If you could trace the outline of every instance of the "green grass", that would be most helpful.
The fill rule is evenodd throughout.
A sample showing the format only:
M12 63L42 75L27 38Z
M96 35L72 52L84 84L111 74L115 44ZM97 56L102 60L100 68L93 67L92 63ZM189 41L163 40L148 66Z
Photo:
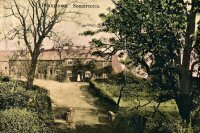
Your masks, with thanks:
M143 91L137 92L137 90L134 90L134 86L133 84L133 89L129 87L124 89L124 94L122 98L120 103L120 107L130 108L134 108L138 106L140 101L140 105L142 106L148 103L149 104L143 107L139 108L143 110L144 110L148 109L153 110L153 107L156 107L158 104L158 102L152 100L152 101L150 104L149 101L150 101L150 97L146 91L145 90ZM100 89L103 94L106 95L111 98L117 103L119 94L120 92L121 86L120 86L116 84L112 84L107 82L104 82L92 81L95 86L99 89ZM172 100L165 102L161 103L159 108L161 111L168 112L177 112L178 110L178 108L174 100ZM133 93L138 93L138 98L137 100L136 94Z

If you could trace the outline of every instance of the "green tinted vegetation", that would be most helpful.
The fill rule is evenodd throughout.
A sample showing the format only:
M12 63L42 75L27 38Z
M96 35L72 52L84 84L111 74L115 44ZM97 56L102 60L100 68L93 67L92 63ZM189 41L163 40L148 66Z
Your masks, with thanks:
M27 109L7 109L1 112L0 113L1 120L0 121L0 131L6 133L12 132L13 133L24 132L29 133L27 132L32 132L34 133L42 131L43 126L44 126L41 121L38 117L37 114L26 110Z
M172 133L179 132L182 130L186 130L190 132L198 133L199 130L198 125L199 117L192 116L193 123L192 128L184 129L181 125L181 119L179 116L178 108L174 100L167 100L163 102L158 100L160 99L158 97L160 94L159 90L157 93L151 90L147 79L143 79L136 76L130 73L127 73L126 78L127 83L123 93L122 99L120 103L120 108L116 111L117 115L117 118L113 125L113 132L116 128L116 132L128 132L126 133L134 132L157 133ZM120 90L123 84L122 75L120 74L110 74L108 80L95 80L91 81L91 86L94 85L93 89L97 90L97 92L101 94L99 95L103 100L107 99L111 99L111 103L113 101L117 104L118 99Z
M1 116L0 125L2 125L0 131L3 132L29 132L29 130L35 129L32 131L39 132L46 131L51 131L51 127L53 123L53 120L51 106L51 100L46 91L41 88L35 86L31 89L30 90L26 90L25 85L25 83L21 81L15 81L15 80L3 82L5 81L0 80L0 104ZM26 126L29 125L31 126Z
M199 92L199 86L197 91L193 87L195 84L192 78L196 78L199 83L199 79L195 75L199 72L199 68L197 68L200 62L200 39L199 37L200 25L198 17L200 10L200 0L194 0L187 1L181 0L168 0L164 1L156 0L120 0L118 1L114 1L115 7L111 9L105 14L99 14L103 21L98 30L91 32L84 32L84 35L92 35L101 32L112 34L114 36L106 36L103 38L95 38L90 42L97 47L102 48L106 48L107 52L97 52L96 54L103 57L116 54L119 55L126 55L130 58L129 63L133 66L140 67L147 73L150 84L149 88L154 93L152 99L160 103L166 102L170 100L175 100L179 110L179 114L183 121L183 125L187 125L191 124L191 118L194 110L199 111Z
M152 108L158 104L158 100L157 102L156 99L152 99L152 95L157 95L154 93L152 94L148 88L149 88L147 80L137 77L130 73L128 73L126 77L126 84L127 82L125 89L124 88L122 99L120 103L120 107L139 108L145 108L147 107ZM95 80L91 82L96 86L94 87L98 88L101 92L102 94L106 95L111 98L117 103L119 97L119 93L122 86L121 74L116 75L112 74L111 74L107 80ZM178 110L174 100L171 100L161 103L160 108L161 110L164 109L167 111L178 111Z

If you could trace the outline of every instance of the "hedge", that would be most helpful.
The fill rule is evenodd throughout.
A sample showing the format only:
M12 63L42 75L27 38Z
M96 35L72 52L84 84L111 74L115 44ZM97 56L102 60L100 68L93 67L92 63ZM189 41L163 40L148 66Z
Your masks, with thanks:
M101 101L103 101L114 107L117 107L117 102L113 99L105 92L100 88L99 88L95 82L96 81L91 80L89 83L89 88L88 89L90 93L96 96L101 97L99 98L103 100Z
M45 130L52 130L51 127L54 123L54 120L52 114L51 100L49 96L48 97L48 92L42 88L34 86L33 89L29 90L26 90L24 86L25 86L25 82L19 81L11 81L7 82L0 82L0 111L1 111L7 110L15 108L22 109L26 109L26 110L36 114L38 118L42 121L43 121L43 128L45 128Z
M27 109L10 109L0 112L0 118L1 116L0 123L0 132L5 133L33 133L42 132L42 123L38 117L37 114L26 110Z

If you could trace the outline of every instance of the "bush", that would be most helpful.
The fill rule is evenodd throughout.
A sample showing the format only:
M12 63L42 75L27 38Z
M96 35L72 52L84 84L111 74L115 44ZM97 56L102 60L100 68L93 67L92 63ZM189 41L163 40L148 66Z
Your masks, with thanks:
M9 81L11 82L1 83L0 81L0 110L10 109L14 108L27 109L27 110L35 113L38 117L44 123L43 127L46 127L46 130L52 130L48 127L52 126L53 122L53 118L52 114L51 103L50 97L48 96L46 92L40 91L43 89L36 88L34 85L35 90L26 90L23 85L24 85L24 83L15 81Z
M49 93L48 90L47 90L44 88L34 85L33 84L32 90L38 92L39 93L48 94Z
M11 79L7 76L4 76L0 78L1 81L4 82L9 82L10 80Z
M35 113L27 111L26 109L10 109L0 112L0 118L1 116L0 123L0 131L4 133L16 133L23 132L28 133L33 132L31 133L41 132L42 130L42 124L40 120Z
M40 94L36 93L36 94L32 96L27 105L27 108L32 111L37 113L37 114L42 121L44 121L49 124L53 122L52 111L51 102L50 97L44 94Z
M48 90L44 88L34 85L33 86L30 90L34 91L39 93L48 94ZM18 81L12 80L14 81L11 81L12 86L13 84L17 84L19 86L23 88L26 88L26 82L21 80L16 80Z
M145 131L145 133L174 133L179 132L178 130L180 129L180 125L178 123L178 119L172 116L165 114L165 117L164 117L160 115L158 115L153 118L149 118L146 124Z
M115 122L113 125L114 132L119 133L123 132L124 133L178 133L180 128L180 125L178 124L179 120L177 117L171 116L173 115L165 114L162 115L157 113L155 117L152 117L152 113L151 111L143 110L137 110L131 111L123 110L122 112L118 112L116 121Z
M113 125L114 129L114 132L119 133L142 133L146 123L147 120L148 119L143 116L138 114L139 115L130 116L132 117L124 116L118 116L114 126Z
M30 97L25 90L25 89L19 86L15 86L13 83L7 82L9 83L0 83L0 108L1 110L17 107L22 108L26 107L28 100L29 102L29 97Z
M200 116L198 115L197 115L192 119L192 123L193 131L195 133L200 133Z

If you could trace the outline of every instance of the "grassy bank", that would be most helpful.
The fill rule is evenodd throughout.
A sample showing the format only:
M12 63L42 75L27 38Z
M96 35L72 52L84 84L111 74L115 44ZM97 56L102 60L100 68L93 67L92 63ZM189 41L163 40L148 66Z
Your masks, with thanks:
M146 89L144 88L138 90L137 86L138 87L141 86L139 82L138 84L132 83L134 84L129 84L127 85L128 87L124 89L123 95L120 103L120 107L125 108L138 108L147 110L151 110L156 106L158 105L158 102L151 100L151 98ZM108 99L109 99L116 104L118 104L117 103L119 96L120 90L122 86L116 83L112 83L107 81L106 82L104 81L92 80L91 83L94 87L92 88L98 90L99 93ZM172 100L165 102L161 103L159 109L165 111L172 111L170 112L178 111L178 109L174 100ZM131 86L133 87L130 87ZM144 106L145 105L147 106Z
M178 113L178 109L176 105L175 101L171 100L166 102L161 103L157 111L155 112L158 102L154 100L151 101L151 95L149 94L148 90L148 86L146 86L145 80L137 78L133 82L128 81L127 88L124 89L124 91L122 99L120 103L120 108L117 112L116 110L117 116L116 120L112 124L112 131L119 132L130 133L141 132L150 133L154 132L158 133L163 132L172 133L179 132L180 127ZM116 105L119 95L120 90L122 86L113 78L105 80L92 80L90 83L90 90L91 90L97 94L102 100L111 103L116 103L113 105ZM150 100L151 102L149 103ZM147 106L142 106L145 105Z

